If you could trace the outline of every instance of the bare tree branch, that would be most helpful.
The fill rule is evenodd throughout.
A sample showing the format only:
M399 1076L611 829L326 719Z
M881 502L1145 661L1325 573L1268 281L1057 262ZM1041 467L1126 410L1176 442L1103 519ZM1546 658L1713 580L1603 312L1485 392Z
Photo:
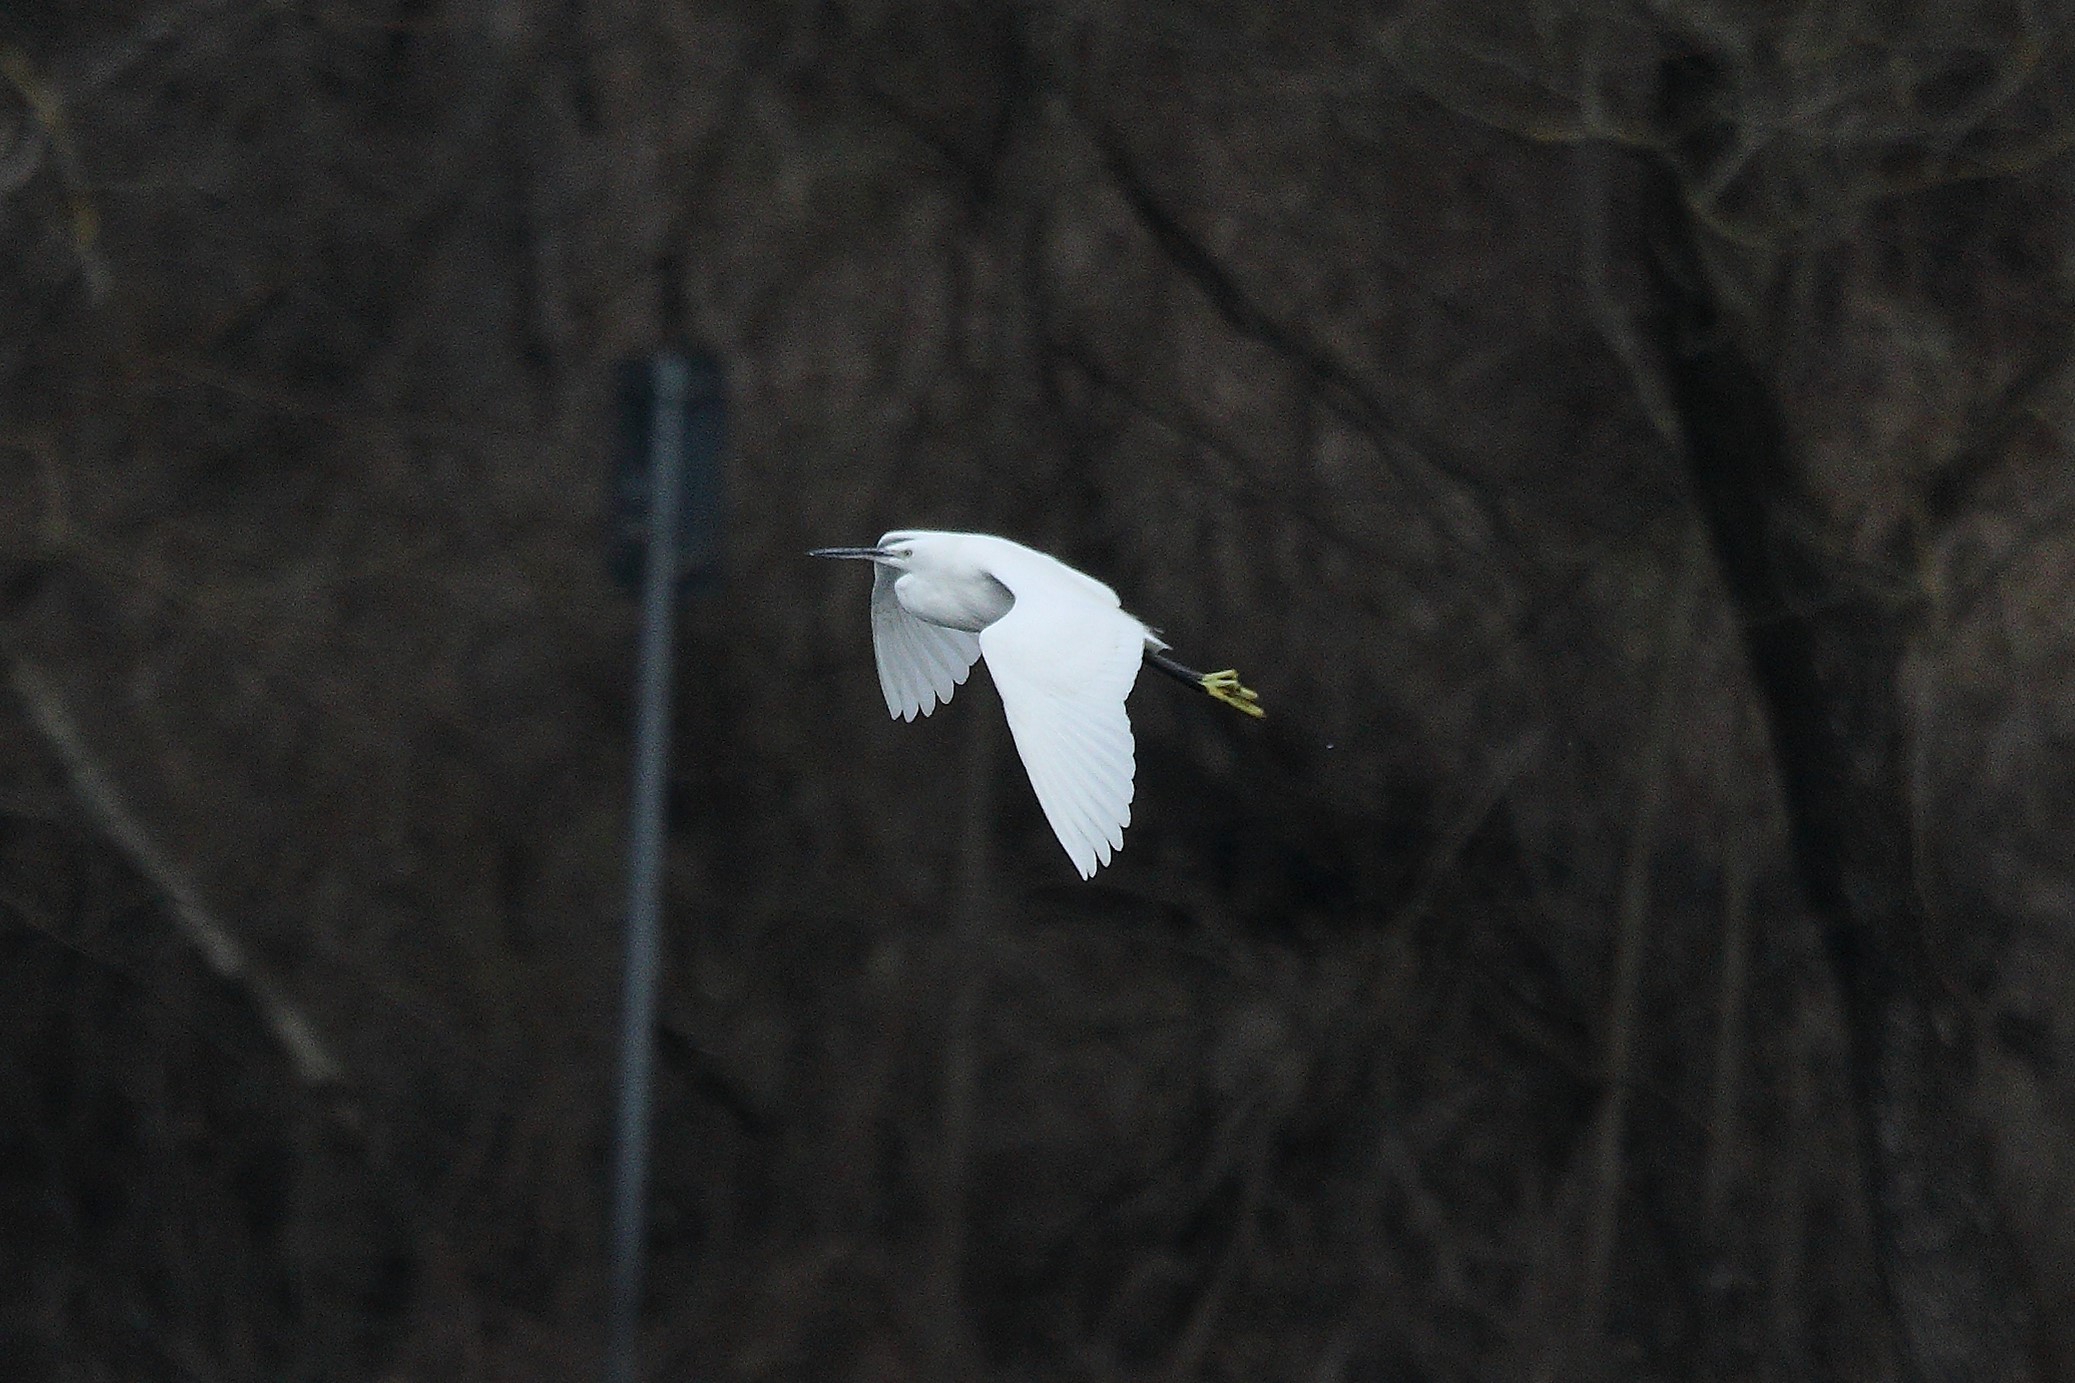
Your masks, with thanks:
M1116 187L1169 260L1235 329L1295 362L1317 382L1322 400L1371 439L1385 455L1401 459L1400 471L1426 494L1430 511L1462 548L1509 563L1517 560L1510 544L1493 540L1505 530L1501 508L1464 458L1387 407L1355 372L1296 325L1281 320L1261 305L1163 203L1132 160L1121 137L1095 116L1083 114L1082 122ZM1467 502L1477 521L1468 522L1459 507Z
M90 298L97 304L106 300L111 287L106 260L99 246L100 212L87 190L87 181L71 133L70 122L58 89L36 68L25 53L10 45L0 45L0 75L18 91L46 135L51 163L65 191L69 209L71 239Z
M1750 900L1750 863L1746 845L1733 832L1725 842L1722 958L1717 994L1714 1063L1710 1084L1707 1152L1702 1174L1704 1213L1718 1232L1723 1227L1735 1164L1734 1157L1741 1144L1737 1110L1740 1089L1749 946L1752 923Z
M1603 1092L1593 1155L1591 1197L1576 1317L1576 1346L1586 1346L1604 1330L1606 1291L1618 1235L1627 1113L1636 1040L1637 1007L1651 911L1652 856L1657 844L1657 822L1663 805L1706 552L1703 536L1697 528L1687 542L1676 583L1665 608L1656 681L1646 738L1637 768L1638 798L1630 832L1620 898L1602 1066Z
M1925 511L1935 524L1949 525L1978 501L1987 487L2011 465L2017 455L2015 443L2025 428L2037 419L2045 404L2066 381L2071 364L2075 364L2075 329L2052 332L1999 395L1981 409L1978 422L1957 449L1933 472L1925 491ZM2075 317L2075 297L2063 298L2057 315L2065 322Z
M205 907L197 889L132 812L111 777L89 749L56 684L14 650L7 651L10 681L33 725L64 766L79 800L109 839L166 898L179 929L214 972L246 993L306 1085L327 1085L343 1080L345 1071L308 1017L294 1004L278 981L259 965L228 927Z

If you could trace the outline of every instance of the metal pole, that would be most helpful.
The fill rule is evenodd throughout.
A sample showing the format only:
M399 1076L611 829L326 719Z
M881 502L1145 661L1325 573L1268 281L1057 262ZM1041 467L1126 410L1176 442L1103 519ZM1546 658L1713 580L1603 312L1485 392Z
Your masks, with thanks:
M656 996L660 962L660 885L665 852L665 816L672 680L672 629L676 583L675 535L682 480L688 366L684 356L668 352L653 362L654 400L639 664L638 708L629 827L629 887L620 1080L610 1237L611 1268L609 1332L604 1374L609 1383L635 1383L638 1360L638 1322L645 1253L645 1211Z

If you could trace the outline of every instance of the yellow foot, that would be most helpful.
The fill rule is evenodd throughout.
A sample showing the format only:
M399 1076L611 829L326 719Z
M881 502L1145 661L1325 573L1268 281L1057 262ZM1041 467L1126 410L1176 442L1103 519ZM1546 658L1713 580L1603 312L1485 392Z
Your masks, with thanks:
M1212 697L1252 717L1263 718L1266 711L1258 704L1258 694L1240 684L1235 670L1229 669L1204 675L1199 682L1202 688Z

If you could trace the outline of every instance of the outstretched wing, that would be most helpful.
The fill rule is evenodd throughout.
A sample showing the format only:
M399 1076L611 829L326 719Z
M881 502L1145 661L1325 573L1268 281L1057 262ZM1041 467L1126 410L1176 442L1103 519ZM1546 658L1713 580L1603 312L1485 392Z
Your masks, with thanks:
M995 566L992 573L1017 596L1012 609L978 635L1021 758L1044 814L1082 878L1088 878L1120 848L1133 794L1134 742L1124 703L1141 664L1146 630L1135 618L1036 567L1023 571Z
M941 702L949 702L956 687L964 682L982 647L975 634L927 623L911 614L898 602L893 587L900 574L882 563L875 563L871 607L874 651L882 689L891 716L907 722L928 714Z

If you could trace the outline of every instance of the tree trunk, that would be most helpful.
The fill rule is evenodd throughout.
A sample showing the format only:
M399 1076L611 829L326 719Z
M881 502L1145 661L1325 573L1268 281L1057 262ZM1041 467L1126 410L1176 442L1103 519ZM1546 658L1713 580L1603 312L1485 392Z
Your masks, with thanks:
M1964 1381L2031 1378L2012 1241L1991 1198L1987 1152L1969 1096L1972 1056L1961 1010L1941 993L1915 880L1899 671L1918 621L1911 552L1899 536L1872 560L1853 557L1852 536L1800 480L1775 390L1744 352L1709 285L1679 170L1666 159L1648 176L1644 225L1651 241L1654 325L1691 481L1732 597L1775 753L1799 881L1822 929L1846 1024L1862 1178L1873 1230L1877 1286L1903 1379ZM1691 152L1711 73L1689 62L1666 69L1663 92L1672 148Z

